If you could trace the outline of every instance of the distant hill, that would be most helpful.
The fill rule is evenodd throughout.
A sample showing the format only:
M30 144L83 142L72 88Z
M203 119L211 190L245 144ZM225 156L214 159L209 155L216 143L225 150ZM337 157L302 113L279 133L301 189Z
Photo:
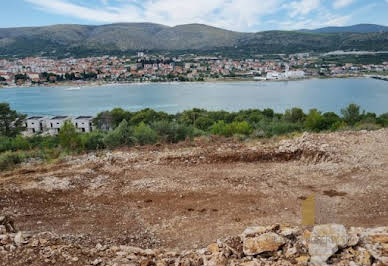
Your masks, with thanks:
M335 50L388 50L388 31L349 32L327 32L317 30L313 32L281 31L270 31L254 33L244 33L231 31L200 24L190 24L171 27L150 23L120 23L99 26L79 25L58 25L39 27L5 28L0 29L0 56L25 56L40 55L61 57L66 56L81 56L110 54L115 55L132 53L140 50L149 51L161 51L180 52L184 51L213 52L232 54L278 53L309 52L323 52ZM355 25L353 29L357 28L361 29L362 25Z
M388 27L386 26L379 25L373 24L359 24L355 25L342 27L327 27L311 30L304 29L299 31L305 32L316 33L369 33L384 32L388 32Z

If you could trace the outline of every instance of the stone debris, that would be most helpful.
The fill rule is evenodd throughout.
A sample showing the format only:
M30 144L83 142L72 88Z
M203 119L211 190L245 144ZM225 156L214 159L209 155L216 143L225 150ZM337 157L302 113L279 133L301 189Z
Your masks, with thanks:
M309 244L309 253L311 256L311 262L318 264L322 264L326 262L328 258L338 251L339 247L343 248L347 245L348 241L348 236L345 227L342 225L332 224L327 225L321 225L315 226L312 232L311 237Z
M249 266L272 265L385 265L388 261L388 227L383 227L368 229L351 227L347 230L343 225L333 224L315 226L311 232L306 229L284 225L263 226L247 228L240 236L226 238L210 244L205 248L193 250L183 250L145 249L124 245L118 246L98 243L94 245L83 241L83 236L61 236L51 233L30 234L20 231L16 233L9 232L4 225L0 225L0 265L132 265L155 265L159 266L172 265L240 265ZM357 236L357 241L353 238Z

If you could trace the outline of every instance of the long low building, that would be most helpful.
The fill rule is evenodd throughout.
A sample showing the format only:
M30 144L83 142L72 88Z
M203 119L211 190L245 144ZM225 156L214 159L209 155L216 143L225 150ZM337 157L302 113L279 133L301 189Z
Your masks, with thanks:
M25 132L26 135L38 134L40 133L52 135L58 135L62 126L64 125L65 121L71 121L76 128L80 132L89 132L93 131L93 125L92 121L94 117L90 116L79 116L74 118L70 116L60 116L50 117L38 116L34 116L28 118L25 122L26 131Z

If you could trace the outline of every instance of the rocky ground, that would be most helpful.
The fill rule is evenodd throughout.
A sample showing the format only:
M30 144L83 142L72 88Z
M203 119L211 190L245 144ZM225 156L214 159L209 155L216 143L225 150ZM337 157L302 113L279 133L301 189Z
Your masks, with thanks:
M33 235L8 229L14 226L7 223L13 220L5 216L0 216L0 262L4 265L153 265L161 266L168 265L240 265L244 266L275 265L352 265L388 265L388 227L381 227L370 229L352 227L348 230L342 225L337 224L317 225L311 231L286 225L280 225L249 227L240 235L226 238L210 244L205 248L189 250L146 249L125 245L103 245L99 243L93 248L83 244L85 238L72 236L61 236L47 232Z
M388 129L370 132L365 131L322 134L305 134L291 139L238 142L230 140L200 138L194 141L175 145L159 145L77 156L49 164L27 164L12 171L0 173L0 213L15 220L16 228L12 229L9 222L3 222L6 233L0 235L0 265L25 264L39 265L52 263L81 265L90 264L148 264L156 263L192 265L201 264L223 264L266 265L314 262L318 264L329 263L362 265L387 263L387 228L376 228L388 225ZM347 228L337 225L324 229L301 226L301 206L306 197L315 198L315 224L343 224ZM247 228L259 225L286 224L290 224L291 235L282 234L283 226L269 226L257 229L250 238L240 234ZM355 233L360 241L348 243ZM253 251L249 252L246 245L253 245ZM260 250L262 246L269 246L271 250ZM339 243L337 234L343 234ZM365 264L357 260L366 258ZM218 239L217 244L209 245Z

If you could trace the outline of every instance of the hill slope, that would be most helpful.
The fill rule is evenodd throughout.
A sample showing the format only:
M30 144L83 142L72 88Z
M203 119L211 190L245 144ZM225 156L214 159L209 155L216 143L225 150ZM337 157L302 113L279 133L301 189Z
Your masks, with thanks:
M77 56L111 54L122 54L139 50L158 51L213 51L233 53L280 53L317 51L322 52L341 49L376 50L388 50L388 31L361 33L352 32L327 34L306 32L276 31L271 31L255 33L240 33L200 24L190 24L171 27L149 23L120 23L99 26L77 25L57 25L42 27L6 28L0 29L0 56L26 56L35 55L58 56L67 56L72 55Z
M388 32L388 27L374 24L359 24L355 25L342 27L327 27L311 30L300 30L304 32L319 33L341 33L345 32L356 33L362 33L383 32Z

